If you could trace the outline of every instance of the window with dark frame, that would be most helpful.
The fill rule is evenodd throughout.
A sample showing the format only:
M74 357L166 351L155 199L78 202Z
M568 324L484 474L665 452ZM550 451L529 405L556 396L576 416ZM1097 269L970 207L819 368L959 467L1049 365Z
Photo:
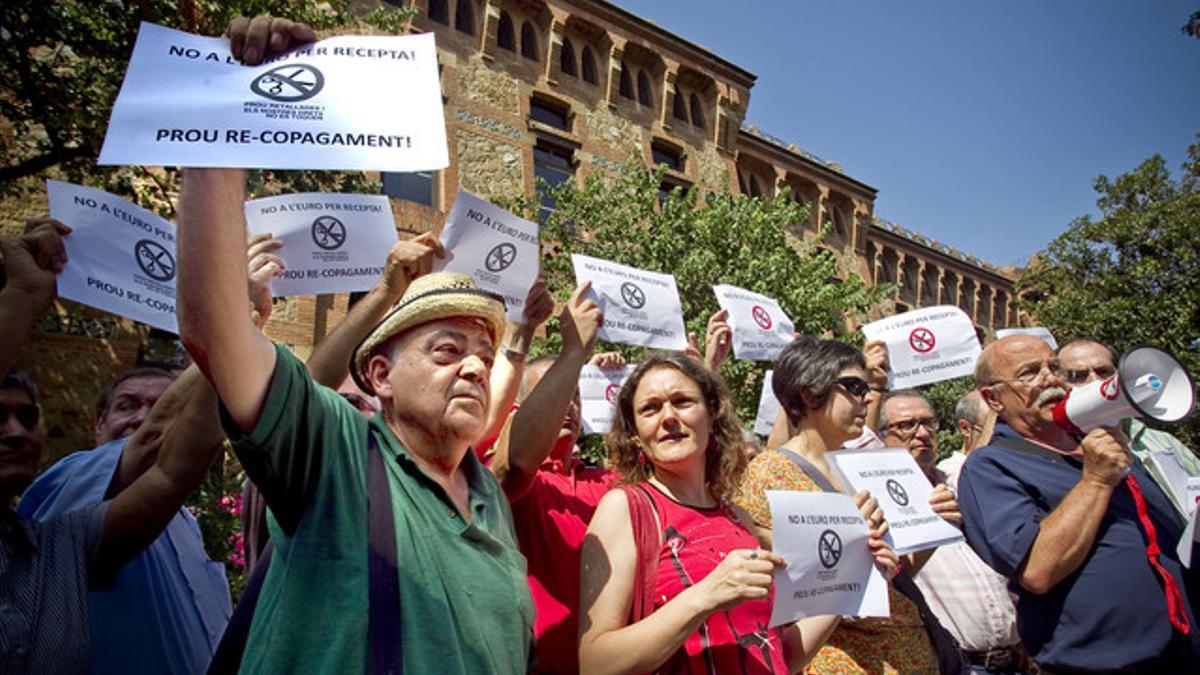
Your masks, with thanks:
M690 102L691 124L699 129L705 129L705 118L701 101L697 94L692 93L690 97Z
M456 7L455 18L455 27L457 31L470 35L475 35L475 26L473 0L458 0Z
M511 51L516 51L515 40L515 29L511 15L506 11L502 10L499 19L497 33L497 47Z
M684 163L682 152L678 149L660 142L656 141L651 144L652 158L652 164L657 165L664 164L671 170L682 173L684 172Z
M622 62L619 80L619 87L618 92L621 97L633 100L634 98L632 79L628 65Z
M674 118L686 122L688 121L688 114L687 107L684 101L684 93L677 89L673 98L672 113Z
M521 28L521 55L525 58L536 62L540 60L537 35L536 31L532 24L528 21L523 21Z
M411 173L385 172L381 174L383 186L383 193L390 197L433 207L434 188L434 172L424 171Z
M445 25L449 25L448 0L429 0L428 7L428 16L431 21Z
M589 84L598 85L597 67L594 55L590 47L585 45L581 52L581 63L582 79Z
M570 110L568 106L540 98L532 98L530 102L530 118L536 121L561 130L571 132Z
M574 178L573 152L568 148L540 139L533 149L535 175L538 179L536 188L539 200L539 221L544 224L550 213L556 210L556 204L549 190Z
M639 70L637 76L637 93L638 101L642 106L653 107L653 96L649 79L644 70Z
M564 36L560 56L560 71L565 75L574 77L578 75L576 63L576 57L574 47L569 37Z

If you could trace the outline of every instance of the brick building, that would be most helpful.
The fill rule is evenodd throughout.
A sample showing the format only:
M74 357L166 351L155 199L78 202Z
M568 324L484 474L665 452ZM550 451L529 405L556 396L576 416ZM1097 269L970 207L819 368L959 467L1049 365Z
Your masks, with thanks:
M752 196L772 197L786 187L789 197L811 207L808 222L796 224L793 235L809 236L828 223L832 232L823 245L833 252L843 275L856 274L872 283L897 282L896 311L937 304L955 304L967 311L982 332L1020 323L1012 301L1016 270L998 268L877 217L873 208L877 189L847 174L838 164L822 159L744 123L756 76L706 49L602 0L395 0L391 4L418 6L411 30L436 34L451 166L438 172L381 175L402 232L415 233L440 227L459 187L484 196L534 192L537 176L553 184L624 165L634 152L648 163L668 165L664 187L698 185L703 189L739 191ZM86 308L62 302L42 323L21 365L33 371L45 387L51 458L90 444L90 420L81 414L110 375L139 361L170 361L174 355L171 337ZM349 299L344 295L279 299L267 331L303 357L345 313ZM45 204L25 205L4 218L10 230L19 216L36 215ZM363 10L386 5L378 0L360 0Z

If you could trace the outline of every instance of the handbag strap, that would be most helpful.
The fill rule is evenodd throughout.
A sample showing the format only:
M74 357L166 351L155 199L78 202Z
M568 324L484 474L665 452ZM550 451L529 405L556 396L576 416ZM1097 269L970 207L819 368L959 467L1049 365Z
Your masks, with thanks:
M634 593L629 624L635 623L650 615L653 611L654 601L654 591L657 579L657 562L662 543L662 535L658 515L651 496L642 485L625 485L620 488L625 492L629 506L631 523L637 555L636 559Z
M403 648L401 636L400 595L397 564L397 549L391 493L383 456L375 436L368 431L368 446L367 489L369 602L368 647L368 672L400 675L403 671Z
M804 471L804 472L822 491L833 493L839 492L827 478L810 462L794 451L782 447L777 450Z

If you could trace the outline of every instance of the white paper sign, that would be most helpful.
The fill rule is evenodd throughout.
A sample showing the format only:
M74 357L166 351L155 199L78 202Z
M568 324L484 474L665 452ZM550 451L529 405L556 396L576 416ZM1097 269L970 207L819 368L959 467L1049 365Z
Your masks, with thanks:
M306 45L259 66L244 66L230 56L228 38L202 37L142 22L122 87L114 105L99 164L350 170L409 171L441 169L449 163L433 34L406 36L341 36Z
M782 351L794 338L794 325L773 298L731 285L718 285L713 287L720 308L728 311L728 322L732 328L733 352L736 358L744 360L774 361Z
M601 434L609 432L616 410L617 400L621 387L636 368L635 364L626 364L623 368L605 369L589 364L580 369L579 386L581 402L581 414L585 434Z
M1178 558L1183 566L1190 568L1193 549L1200 533L1198 529L1197 521L1200 517L1200 511L1197 507L1197 503L1200 499L1200 478L1194 477L1188 479L1187 490L1187 500L1189 516L1187 524L1178 544L1176 551Z
M774 394L772 383L773 375L773 370L768 370L765 374L753 431L758 435L769 436L781 409L781 405Z
M687 343L686 331L675 278L671 275L644 270L574 253L572 259L577 285L589 280L593 283L590 295L600 307L604 315L604 322L598 334L602 340L676 351L685 350Z
M770 622L772 627L810 616L835 615L862 617L890 617L887 581L875 565L867 543L869 536L868 528L852 498L843 494L768 490L764 492L772 515L772 541L774 550L784 558L787 566L774 571L774 600Z
M876 499L889 523L889 533L895 552L900 555L931 548L965 539L962 532L948 523L932 510L929 501L933 487L908 451L902 448L850 450L837 451L826 455L830 467L839 477L839 482L851 494L866 489Z
M972 322L962 310L953 306L945 305L914 310L864 325L862 331L868 340L881 340L886 343L891 367L889 387L893 389L903 389L973 374L976 361L982 350Z
M460 190L446 221L441 237L447 257L435 263L435 269L460 272L471 276L481 288L504 296L508 320L524 324L523 312L526 296L536 280L540 266L539 229L536 224L505 211L470 193Z
M997 340L1012 335L1025 334L1034 336L1043 339L1052 349L1057 351L1058 345L1053 335L1044 327L1039 326L1035 327L998 329L996 332Z
M1183 514L1190 514L1195 507L1195 496L1187 494L1190 477L1187 470L1176 453L1173 449L1153 451L1149 456L1149 466L1146 467L1159 484L1165 487L1167 496Z
M244 205L248 231L252 234L270 233L285 244L277 253L284 264L285 270L272 281L272 292L275 297L366 291L376 283L383 273L389 251L398 239L388 197L380 195L321 193L297 193L248 201Z
M175 296L176 258L175 225L145 209L104 191L48 179L47 188L50 216L71 227L73 233L63 238L69 261L57 278L57 290L60 297L80 303L174 333L178 333Z

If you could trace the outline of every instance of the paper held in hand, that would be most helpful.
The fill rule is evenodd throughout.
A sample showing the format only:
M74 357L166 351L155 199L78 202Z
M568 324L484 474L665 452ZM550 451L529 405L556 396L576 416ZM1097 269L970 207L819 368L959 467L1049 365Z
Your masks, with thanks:
M57 278L58 297L74 301L173 333L178 333L176 313L176 256L175 225L145 209L117 196L92 188L51 180L47 184L50 216L72 228L72 233L62 238L69 260Z
M732 328L733 352L736 358L743 360L774 361L782 351L794 338L794 326L775 299L733 285L718 285L713 287L720 308L728 311L728 322Z
M996 331L996 336L998 340L1008 336L1021 334L1030 335L1041 338L1054 350L1058 350L1058 344L1055 338L1047 328L1039 326L1034 327L1012 328L1000 329Z
M228 38L203 37L143 22L115 104L99 159L99 164L337 170L414 171L440 169L449 164L434 36L430 33L408 36L340 36L305 45L258 66L245 66L231 57Z
M588 296L597 302L604 314L604 322L598 333L601 340L668 350L681 351L687 347L686 331L675 278L671 275L644 270L588 256L573 254L572 259L577 285L590 280L593 284Z
M929 503L933 487L906 448L885 448L864 450L842 450L826 454L827 462L844 489L851 495L865 489L876 499L889 524L889 535L896 553L902 555L964 540L962 532L935 513Z
M877 567L868 547L868 528L852 498L844 494L830 493L766 490L766 496L772 517L772 548L786 560L786 567L777 569L774 575L774 600L770 622L772 627L810 616L835 615L858 617L890 617L887 581Z
M636 364L629 364L617 369L602 369L597 366L588 364L581 369L579 380L583 429L584 434L602 434L608 432L615 414L617 402L621 387L636 368Z
M322 193L296 193L248 201L243 205L249 234L270 233L285 244L276 253L286 268L270 282L274 297L367 291L379 281L385 269L388 253L398 239L389 200L381 195Z
M525 300L538 275L540 262L539 229L536 224L508 212L470 193L460 190L448 216L441 237L446 256L434 264L435 271L454 271L470 275L479 287L505 297L507 320L523 324Z
M1178 559L1183 566L1190 568L1192 560L1192 554L1196 543L1200 538L1200 526L1196 523L1200 517L1200 508L1196 508L1200 500L1200 477L1190 477L1187 482L1186 490L1189 513L1186 526L1176 548Z
M781 409L780 403L774 394L772 383L773 375L773 370L766 370L760 394L760 398L753 430L755 434L766 436L770 434Z
M953 306L945 305L914 310L864 325L862 330L868 341L880 340L886 343L890 363L889 388L894 390L908 388L973 374L976 361L982 350L972 322L962 310Z

